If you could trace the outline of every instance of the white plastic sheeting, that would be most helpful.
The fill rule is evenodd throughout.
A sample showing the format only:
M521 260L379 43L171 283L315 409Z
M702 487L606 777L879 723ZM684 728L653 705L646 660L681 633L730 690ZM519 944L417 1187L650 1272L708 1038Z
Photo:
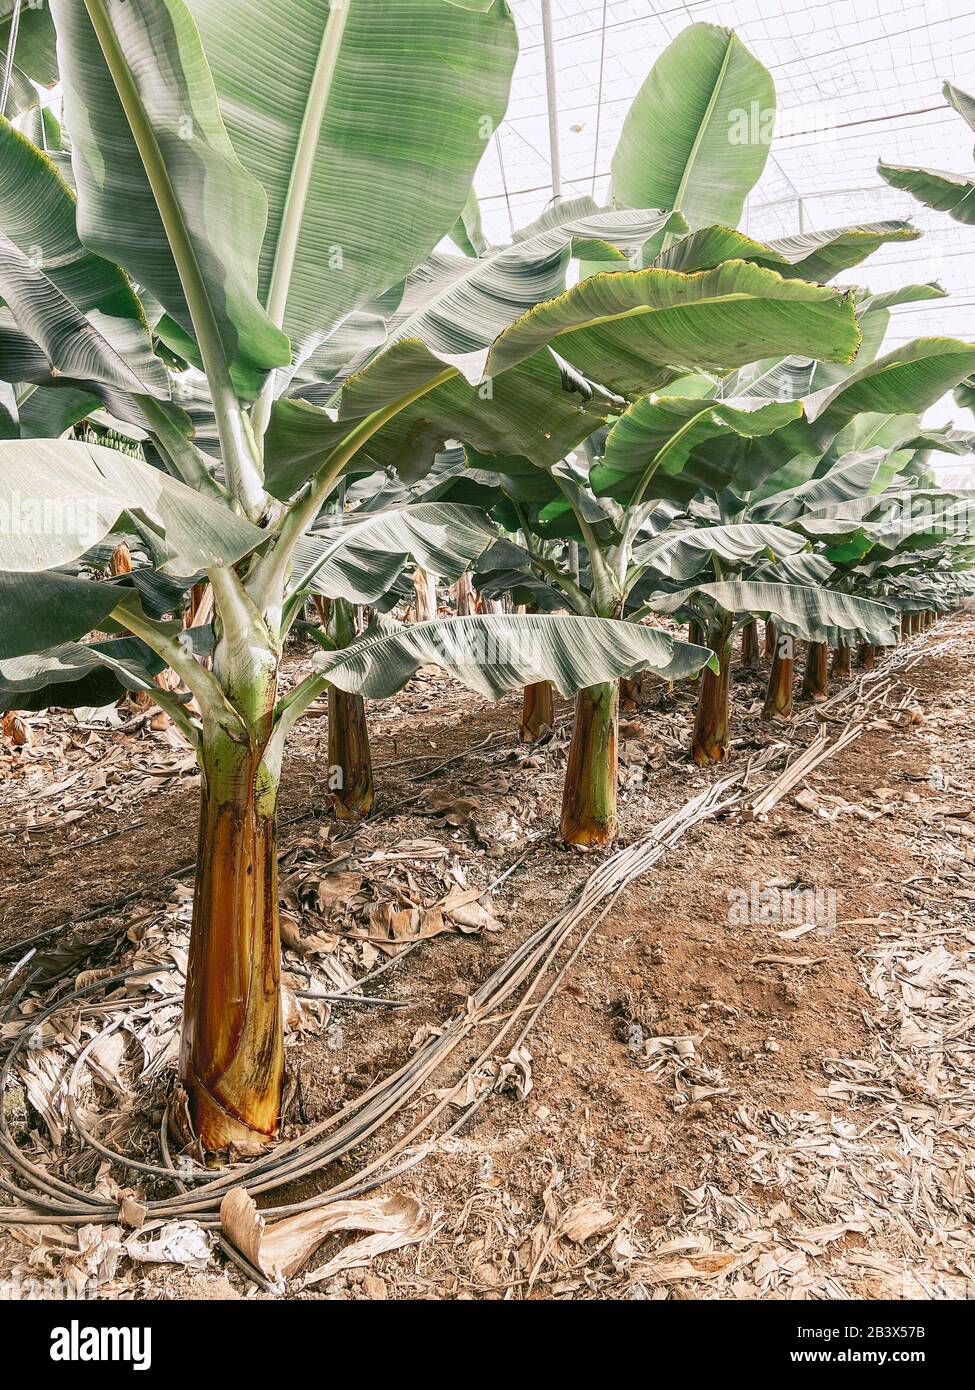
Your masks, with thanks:
M941 90L944 79L975 92L975 9L956 0L670 0L551 0L563 195L607 195L611 159L626 110L656 57L690 22L707 21L732 27L774 76L779 105L767 168L746 206L742 229L759 238L891 218L911 218L926 234L921 241L882 249L865 264L838 279L879 290L936 279L950 292L950 299L896 308L887 340L889 348L922 334L975 338L975 230L927 209L884 183L876 173L877 159L964 172L975 168L972 131L945 103ZM540 0L512 0L522 43L508 115L487 152L476 180L487 237L500 242L544 210L552 195ZM931 411L931 421L953 418L971 428L972 417L948 401Z

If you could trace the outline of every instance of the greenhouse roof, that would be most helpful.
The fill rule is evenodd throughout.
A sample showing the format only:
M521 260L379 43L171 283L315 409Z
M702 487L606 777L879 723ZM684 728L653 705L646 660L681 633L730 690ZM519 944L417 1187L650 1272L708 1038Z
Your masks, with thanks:
M975 89L975 12L950 0L811 0L682 0L550 0L562 196L590 193L603 202L608 194L610 160L629 104L656 58L687 24L704 20L731 27L773 74L777 91L776 130L766 168L745 209L741 227L759 240L807 230L896 218L911 219L926 234L920 242L883 247L863 269L838 278L879 290L936 279L951 293L948 299L896 308L886 344L892 348L915 336L940 334L971 338L975 295L975 231L923 206L877 177L877 160L967 172L974 164L971 130L946 104L941 87L946 78L967 90ZM508 113L480 167L477 184L487 236L499 242L543 211L553 196L541 0L512 0L522 43ZM970 425L969 414L946 402L934 414Z

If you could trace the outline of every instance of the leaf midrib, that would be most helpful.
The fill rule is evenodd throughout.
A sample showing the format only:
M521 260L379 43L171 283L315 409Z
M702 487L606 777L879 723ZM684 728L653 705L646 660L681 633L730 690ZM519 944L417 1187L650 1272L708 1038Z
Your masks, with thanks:
M683 204L690 178L706 132L714 112L730 63L733 46L736 41L734 33L729 33L725 54L708 104L689 153L673 204L673 211L683 211Z
M267 313L277 327L283 328L304 215L327 106L342 46L351 0L332 0L322 35L311 84L307 96L297 143L292 161L286 198L279 225L266 306Z

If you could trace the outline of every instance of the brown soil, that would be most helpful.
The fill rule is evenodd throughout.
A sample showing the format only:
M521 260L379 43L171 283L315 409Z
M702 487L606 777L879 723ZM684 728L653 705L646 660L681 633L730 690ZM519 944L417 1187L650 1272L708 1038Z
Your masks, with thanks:
M712 1193L774 1227L797 1197L749 1161L749 1135L766 1131L763 1117L854 1116L859 1127L886 1112L868 1098L831 1106L822 1097L836 1061L871 1057L877 1033L863 971L864 953L919 912L962 923L975 945L974 857L972 824L975 621L958 616L920 639L938 650L898 679L918 713L913 721L880 716L846 753L814 773L800 802L788 796L766 821L714 821L692 832L622 899L588 944L528 1039L535 1084L526 1101L496 1094L464 1132L396 1183L442 1215L432 1241L373 1261L364 1287L362 1270L316 1287L304 1297L646 1297L655 1280L633 1272L618 1244L558 1245L529 1290L524 1249L555 1211L592 1198L624 1220L630 1245L651 1250L702 1225L695 1214ZM408 1012L342 1010L343 1044L312 1038L289 1050L290 1065L300 1072L305 1113L312 1121L404 1061L417 1030L436 1025L532 930L565 904L599 861L545 838L494 896L503 931L478 937L444 935L420 947L387 975L389 995L418 1004ZM492 705L429 676L370 716L380 817L400 800L421 794L475 798L485 815L511 813L538 835L557 824L565 732L539 753L517 749L518 700ZM144 886L149 874L167 875L192 855L196 792L182 787L138 805L144 826L98 845L76 845L95 833L91 825L4 843L0 863L5 883L2 941L16 940ZM621 797L622 839L627 842L723 772L701 771L671 744L690 731L695 690L686 686L671 696L649 689L622 746L639 745L649 774ZM835 921L793 939L781 938L782 925L737 924L730 907L753 884L835 891ZM477 882L490 881L526 851L528 836L508 845L405 809L369 826L385 845L432 834L463 850ZM286 766L282 813L329 818L317 788L325 751L324 721L307 720ZM188 1277L171 1269L139 1270L145 1296L241 1296L246 1283L231 1266ZM757 718L763 679L735 671L732 760L769 736ZM378 767L428 751L448 759L493 734L493 743L424 782L413 780L425 763ZM658 1038L693 1038L695 1062L686 1069L646 1045ZM890 1295L887 1284L849 1278L841 1290L853 1298ZM806 720L788 734L801 746L816 732L815 715L797 704ZM723 1249L728 1226L715 1217L704 1248ZM844 1235L842 1250L876 1249L879 1238ZM666 1284L682 1297L711 1296L693 1282ZM352 1169L384 1147L379 1138L351 1156ZM308 1185L274 1195L277 1202L307 1195ZM557 700L556 719L564 721L570 705Z

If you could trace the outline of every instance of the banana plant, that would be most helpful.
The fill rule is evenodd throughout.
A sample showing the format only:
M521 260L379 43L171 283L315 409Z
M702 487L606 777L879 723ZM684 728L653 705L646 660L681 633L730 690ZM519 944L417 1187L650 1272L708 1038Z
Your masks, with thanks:
M599 788L615 724L616 678L642 668L680 677L701 669L709 651L623 619L621 597L609 566L594 562L595 613L472 616L395 629L380 625L322 655L317 669L286 694L278 688L283 643L307 588L297 549L339 487L390 469L405 482L424 474L448 440L550 470L635 398L693 370L727 374L767 352L850 362L860 339L852 297L733 255L702 271L649 265L646 246L687 232L684 192L673 207L600 210L588 199L556 207L508 246L474 259L447 257L435 247L462 221L474 169L504 109L517 43L504 0L350 0L329 7L248 0L248 24L229 0L51 0L73 183L27 138L1 123L0 196L0 379L37 386L58 410L55 430L0 440L0 508L10 520L0 546L0 659L78 668L77 648L136 679L110 640L129 633L181 677L199 716L174 691L153 693L196 746L202 772L200 830L180 1064L190 1117L205 1150L255 1151L275 1138L284 1072L274 817L285 741L306 707L328 688L383 699L428 661L443 665L489 698L543 679L584 702L573 744L577 785ZM203 574L213 590L212 648L205 664L179 622L153 617L135 592L64 571L121 523L151 540L158 571L178 581ZM57 435L96 407L140 434L144 458ZM613 833L613 797L585 796L578 817L597 842ZM564 288L571 256L625 269ZM348 564L337 599L370 602Z
M391 322L390 343L344 379L336 422L305 387L273 404L265 451L267 484L281 496L300 486L334 440L345 410L381 412L402 387L428 374L434 388L375 431L360 455L375 468L396 467L401 474L422 473L449 440L463 440L473 468L551 490L553 504L572 518L588 554L591 573L587 587L560 575L571 613L615 627L618 659L607 665L605 648L591 650L588 682L578 695L561 822L564 839L580 846L607 843L615 832L615 741L618 677L647 667L677 675L676 667L652 648L660 635L635 625L621 631L633 527L597 545L594 519L567 457L633 397L675 379L674 362L721 372L779 340L835 360L850 360L859 341L851 298L743 261L726 261L711 271L685 275L654 266L593 276L513 318L526 293L525 254L549 234L552 218L577 218L582 208L562 205L500 254L453 264L440 255L407 284L401 314ZM655 233L647 213L606 213L598 230L592 214L572 229L573 250L589 252L599 229L603 241L620 240L625 227L644 241ZM589 630L557 616L525 614L494 618L529 636L545 630L549 639L537 656L574 631L579 642ZM552 670L536 658L529 668L520 658L507 664L526 673L524 686L550 679L563 694L576 693L566 678L575 665L559 661ZM322 667L334 685L352 678L356 668L341 664ZM457 647L459 623L454 619L442 640L449 651ZM782 410L773 403L764 414L781 424ZM693 659L701 666L707 653L697 647ZM760 409L749 427L765 426ZM657 228L673 222L670 216L657 218ZM531 567L546 569L536 553ZM471 660L464 649L461 673Z
M93 659L138 681L111 637L76 648L85 633L127 631L180 676L201 714L194 718L174 693L153 692L197 746L203 775L199 857L181 1052L181 1073L195 1129L206 1149L248 1151L273 1139L279 1121L283 1065L274 821L283 741L300 710L277 690L294 548L355 454L380 423L369 411L343 422L329 451L284 505L265 487L264 438L274 394L341 325L405 279L457 221L484 145L504 109L517 47L506 4L472 6L441 0L280 6L255 0L242 26L238 6L221 1L53 0L52 6L74 189L45 154L4 122L0 182L0 376L62 399L52 435L99 407L141 431L148 441L145 460L65 438L7 438L0 461L0 503L19 524L3 529L0 656L71 671ZM201 663L178 623L153 619L132 590L61 572L124 517L154 539L161 573L179 578L205 573L215 598L211 665ZM198 448L173 364L200 371L219 456ZM423 381L386 405L384 420L429 386Z
M612 424L589 479L596 493L621 506L627 524L639 527L641 517L665 502L687 507L704 498L715 526L665 533L635 552L630 588L638 612L680 613L700 624L706 643L719 654L719 671L704 674L693 743L694 758L702 763L727 758L732 633L758 615L775 621L780 641L770 680L767 711L772 718L791 714L792 642L797 635L812 645L814 665L831 630L845 628L871 646L888 644L890 618L874 605L853 612L839 595L817 587L829 575L796 555L804 542L765 532L768 523L787 519L817 500L855 495L863 486L880 488L918 449L935 441L921 434L916 415L964 377L975 363L975 347L952 340L920 340L870 363L806 399L771 402L759 394L730 400L663 393L638 399ZM895 450L834 457L841 432L867 412L873 418L895 405L904 411ZM795 583L767 582L761 593L746 571L764 549ZM716 544L709 553L705 538L711 533Z
M400 687L422 662L438 661L488 696L550 678L565 695L643 667L681 676L701 668L708 651L609 616L486 615L375 632L323 655L320 668L286 695L278 690L282 646L304 585L296 550L339 485L390 467L406 480L423 473L448 438L555 463L625 402L689 366L727 372L749 361L756 343L846 361L858 339L847 297L734 259L702 275L637 269L564 288L571 254L628 260L656 234L687 225L674 210L600 210L587 199L556 209L510 246L480 261L448 266L434 248L460 219L478 158L503 111L515 53L514 26L503 0L353 0L330 8L251 1L247 27L227 0L53 1L73 187L39 148L4 124L0 136L19 173L0 182L0 289L5 305L3 379L38 386L58 409L56 435L97 408L140 433L144 457L31 430L0 442L0 505L11 519L0 550L0 659L34 662L17 676L23 686L92 660L139 680L111 640L129 633L181 677L199 716L174 691L153 693L197 747L202 773L200 837L180 1063L190 1116L205 1150L254 1151L277 1134L284 1071L274 819L284 742L307 705L330 686L377 699ZM179 622L155 619L133 591L63 572L122 520L152 540L158 571L179 581L203 574L214 592L213 647L205 665ZM337 596L366 603L368 585Z

